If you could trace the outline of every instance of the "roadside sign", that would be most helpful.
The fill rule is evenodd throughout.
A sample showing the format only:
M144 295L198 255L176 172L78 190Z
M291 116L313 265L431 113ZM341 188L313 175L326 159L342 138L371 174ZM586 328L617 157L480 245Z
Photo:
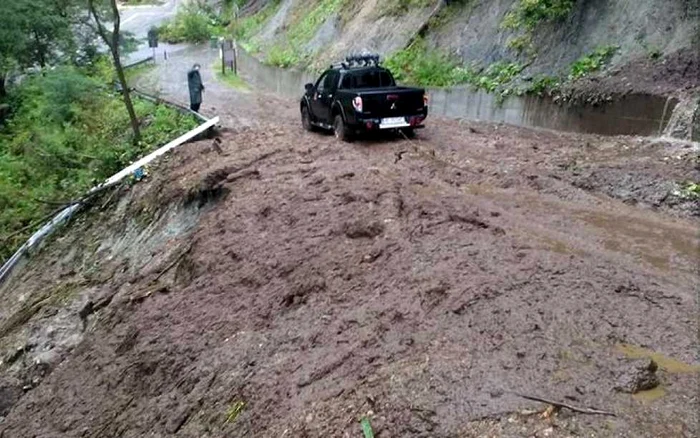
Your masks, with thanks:
M158 46L158 33L156 28L151 28L148 32L148 40L149 48L157 48Z

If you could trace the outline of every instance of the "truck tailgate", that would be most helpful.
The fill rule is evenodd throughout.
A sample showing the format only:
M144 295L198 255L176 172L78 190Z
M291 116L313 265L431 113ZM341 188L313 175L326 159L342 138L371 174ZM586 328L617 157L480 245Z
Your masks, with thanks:
M391 88L364 90L358 90L357 94L362 97L363 103L363 116L379 118L407 116L416 114L424 110L424 91L420 89L401 87L391 87Z

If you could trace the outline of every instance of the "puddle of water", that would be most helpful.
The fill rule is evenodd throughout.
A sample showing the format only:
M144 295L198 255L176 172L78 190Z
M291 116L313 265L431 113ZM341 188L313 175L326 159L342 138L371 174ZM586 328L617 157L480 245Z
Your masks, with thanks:
M694 365L685 363L657 352L637 346L629 344L617 344L617 349L628 358L633 359L638 359L649 358L656 362L659 367L668 373L677 374L697 373L700 372L700 365Z
M635 400L645 403L650 403L661 398L666 395L666 390L660 385L655 388L651 389L652 390L641 391L637 393L632 396Z
M608 250L619 251L623 247L622 243L632 247L634 253L653 266L662 270L667 270L672 267L682 269L674 264L673 256L679 255L691 263L698 258L700 252L695 234L688 234L684 229L650 221L635 217L616 216L600 213L579 212L575 216L587 223L608 232L615 237L604 240L604 245ZM670 250L665 255L663 249Z

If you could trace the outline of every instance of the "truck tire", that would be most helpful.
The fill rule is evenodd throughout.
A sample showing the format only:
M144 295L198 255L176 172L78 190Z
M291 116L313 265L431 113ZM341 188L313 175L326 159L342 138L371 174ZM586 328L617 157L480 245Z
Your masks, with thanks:
M344 142L348 142L352 141L352 134L346 125L341 114L335 115L333 127L336 138Z
M305 130L310 132L314 132L316 130L314 126L312 125L311 120L311 116L308 105L304 105L301 111L301 117L302 125Z

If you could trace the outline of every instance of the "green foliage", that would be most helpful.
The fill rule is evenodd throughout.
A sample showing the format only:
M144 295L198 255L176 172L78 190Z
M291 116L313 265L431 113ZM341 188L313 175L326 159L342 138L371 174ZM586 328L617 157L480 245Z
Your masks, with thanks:
M511 11L507 13L501 25L505 29L522 32L518 35L510 38L506 45L518 53L525 53L531 56L535 56L536 50L532 43L533 35L537 27L546 22L552 22L560 20L568 16L571 12L575 4L576 0L518 0Z
M313 37L321 25L342 6L344 0L321 0L317 5L306 14L296 23L292 25L287 34L287 39L292 47L299 47L304 44L309 42Z
M488 92L497 92L513 81L523 71L523 66L513 62L497 62L484 69L461 66L457 60L446 54L433 50L428 50L425 41L418 38L410 47L392 54L384 62L384 66L391 70L397 81L424 86L433 86L442 87L463 84L470 84L478 89L482 89Z
M233 71L226 71L226 73L222 73L221 69L221 65L220 60L211 65L211 70L214 71L217 79L227 85L239 90L244 91L249 90L248 84L239 76L233 73Z
M553 76L541 75L533 79L529 86L522 90L519 94L530 94L539 96L543 96L547 94L550 94L556 91L560 88L561 84L559 79Z
M576 0L518 0L513 9L506 15L502 24L504 28L513 30L524 29L532 31L543 22L548 22L562 19L569 15L575 4Z
M0 30L0 99L5 95L4 79L14 68L45 67L66 60L75 60L83 51L81 45L91 45L95 35L84 26L78 24L82 3L78 0L11 0L3 3L3 15Z
M236 401L231 405L227 411L226 415L226 419L225 423L230 424L235 422L240 414L244 410L246 403L242 401Z
M288 68L300 64L302 59L300 52L288 46L274 45L268 49L265 58L265 64L271 65L283 68Z
M410 46L391 55L385 59L383 64L393 73L396 81L425 86L437 86L441 87L453 85L464 81L464 72L458 66L457 62L447 55L438 51L429 51L424 40L419 38L414 41Z
M223 24L220 17L204 2L195 1L188 3L178 11L174 18L161 25L158 31L161 39L166 42L171 43L177 43L186 42L199 43L207 41L213 36L223 34Z
M591 53L583 56L573 63L570 70L569 80L575 80L588 75L593 72L600 70L618 50L620 46L612 46L612 45L598 48Z
M507 42L507 47L514 50L518 54L522 53L533 54L535 53L535 49L532 43L532 37L530 33L526 33L521 35L509 38Z
M120 96L107 92L103 84L73 68L64 67L25 79L19 88L14 89L10 97L14 112L0 132L0 259L4 259L35 229L31 227L17 234L13 233L33 224L56 207L47 203L59 203L79 196L96 184L152 149L193 128L197 124L194 120L166 107L139 100L134 101L136 113L141 125L142 141L136 145L132 143L129 128L129 118Z
M261 10L257 13L238 20L233 26L233 34L237 39L248 43L253 37L277 11L280 4L280 0L274 0L269 3Z
M310 59L311 54L305 50L304 45L310 41L324 22L341 8L345 0L321 0L291 25L283 42L273 45L268 51L265 57L265 63L280 67L288 67L305 63Z
M700 200L700 182L688 181L682 184L681 184L680 188L674 191L675 196L687 200Z

